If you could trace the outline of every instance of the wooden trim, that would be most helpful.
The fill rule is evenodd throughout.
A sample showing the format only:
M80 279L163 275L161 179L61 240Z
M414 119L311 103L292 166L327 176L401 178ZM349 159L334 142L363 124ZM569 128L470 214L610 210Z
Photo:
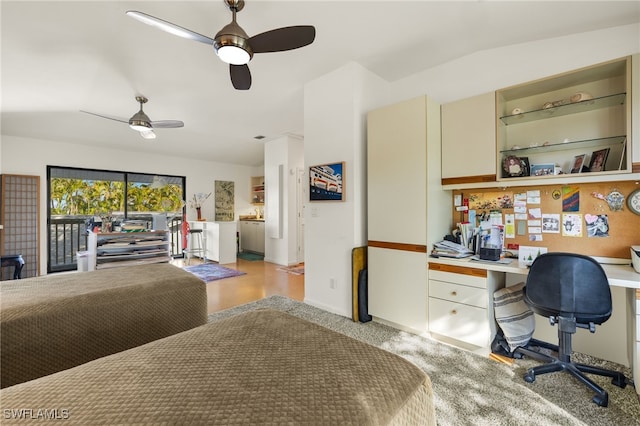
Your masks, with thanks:
M441 185L454 185L467 184L478 183L497 182L497 175L492 174L490 175L485 175L469 176L449 178L441 178Z
M632 173L640 173L640 162L636 163L632 163Z
M454 273L468 275L477 277L486 278L488 274L487 270L469 267L463 266L434 263L429 262L429 270L435 270L437 271Z
M636 299L639 300L640 300L640 289L636 289ZM636 313L639 315L640 315L640 312Z
M372 241L368 241L368 246L371 247L399 250L406 251L423 253L427 253L427 246L423 245L403 243L388 242L378 241Z

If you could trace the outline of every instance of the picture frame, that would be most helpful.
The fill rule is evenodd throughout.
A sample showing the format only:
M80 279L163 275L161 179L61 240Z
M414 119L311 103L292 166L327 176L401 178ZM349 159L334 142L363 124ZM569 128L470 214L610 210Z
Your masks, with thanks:
M529 176L529 162L528 157L518 157L514 155L509 155L504 158L503 163L503 177L522 177Z
M586 154L582 154L574 157L574 158L570 172L571 174L580 173L584 171L588 171L588 170L584 164L586 158Z
M555 174L555 164L550 163L546 164L539 164L531 165L530 170L530 176L547 176Z
M309 167L309 193L310 201L345 201L345 181L344 176L345 162L336 162L312 166Z
M600 150L595 151L591 154L591 158L589 168L591 172L598 172L605 171L605 165L609 154L610 148L605 148Z

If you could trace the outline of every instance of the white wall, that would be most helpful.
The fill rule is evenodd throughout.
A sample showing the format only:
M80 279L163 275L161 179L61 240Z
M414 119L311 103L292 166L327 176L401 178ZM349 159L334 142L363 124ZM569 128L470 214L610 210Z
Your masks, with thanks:
M303 155L304 151L302 139L289 136L285 136L269 142L265 146L265 229L265 261L288 266L298 263L297 258L297 182L296 169L303 167L304 161ZM278 182L278 168L282 164L282 181L280 186ZM273 234L278 226L280 237L274 237ZM275 204L281 201L282 208L279 212Z
M305 138L304 151L305 167L344 161L344 202L308 202L305 207L305 302L345 316L351 316L351 252L353 248L366 245L366 153L365 112L386 101L386 83L359 65L351 63L310 83L305 86ZM335 282L335 288L330 287L330 282Z
M0 156L1 170L6 174L36 175L41 177L40 206L41 241L40 248L40 272L45 275L47 268L47 244L46 209L47 205L46 180L46 166L49 165L120 171L186 176L187 200L198 192L214 192L214 180L235 181L235 198L236 220L239 212L251 209L249 197L250 177L253 173L261 173L261 169L256 169L246 166L240 166L182 158L177 156L145 155L141 157L135 153L126 153L118 150L41 140L19 138L3 135ZM214 194L203 204L202 216L213 221L215 211ZM187 216L189 220L196 220L196 214L194 210L187 208Z

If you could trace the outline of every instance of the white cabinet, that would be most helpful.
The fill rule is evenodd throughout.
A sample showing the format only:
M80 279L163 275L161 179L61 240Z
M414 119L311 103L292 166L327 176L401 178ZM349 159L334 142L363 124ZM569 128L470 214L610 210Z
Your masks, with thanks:
M248 251L261 254L264 254L265 250L265 226L264 221L240 221L240 246L242 251Z
M430 263L428 278L429 331L436 338L441 336L447 339L452 339L475 347L488 348L496 332L495 319L493 308L493 294L498 288L503 288L505 283L504 274L493 274L492 272L480 269Z
M631 173L632 168L631 143L631 57L626 57L604 63L500 90L496 94L497 138L497 169L498 179L504 181L540 179L554 179L579 176L582 181L599 180L608 175L614 175L609 179L620 178L620 174ZM597 165L602 152L606 160L602 166ZM581 161L584 165L583 169L573 166Z
M210 222L196 221L188 223L191 229L202 229L202 243L205 249L204 258L215 261L221 264L236 262L237 244L237 240L236 236L237 230L237 222ZM192 237L189 242L191 248L194 242Z
M149 231L147 232L135 232L89 233L88 237L89 259L89 270L141 264L170 262L170 250L169 233L165 231Z
M384 320L406 329L423 333L427 329L426 280L427 246L440 239L450 230L450 195L443 191L440 184L441 173L440 164L440 106L426 97L420 97L371 111L367 117L367 180L368 266L369 312L374 318Z
M495 91L442 105L441 109L442 117L442 185L484 182L496 182L496 162L495 139L496 135L495 118Z

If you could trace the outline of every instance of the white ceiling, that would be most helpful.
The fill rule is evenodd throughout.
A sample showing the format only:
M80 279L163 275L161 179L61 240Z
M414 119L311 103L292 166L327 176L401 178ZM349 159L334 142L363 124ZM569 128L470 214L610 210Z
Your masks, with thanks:
M313 45L287 52L256 54L249 64L254 82L249 92L232 89L227 65L218 60L212 47L166 33L125 16L126 10L138 10L211 37L232 19L223 1L42 1L1 1L1 43L2 134L134 151L143 151L252 166L263 165L263 143L285 134L303 135L303 85L353 60L391 82L480 50L640 22L640 2L454 1L283 1L247 0L245 8L237 15L238 22L250 36L275 28L293 25L315 25L317 34ZM144 140L125 124L84 114L79 109L127 119L139 109L134 97L139 94L150 98L144 109L152 120L184 120L185 128L156 130L156 140ZM261 143L253 138L257 135L267 136Z

